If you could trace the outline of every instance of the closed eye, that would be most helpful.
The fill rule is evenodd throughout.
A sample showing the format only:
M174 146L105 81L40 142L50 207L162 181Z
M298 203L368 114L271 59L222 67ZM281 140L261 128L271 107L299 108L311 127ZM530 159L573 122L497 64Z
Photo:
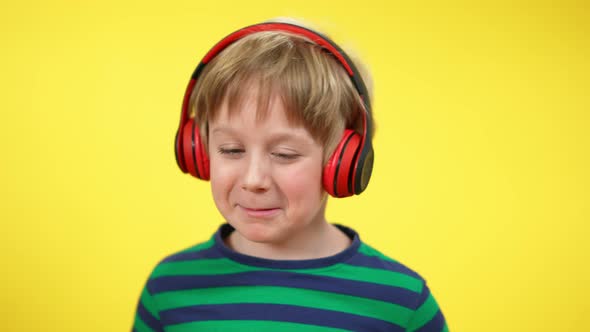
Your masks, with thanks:
M281 159L288 160L292 160L296 159L301 155L295 154L280 153L274 152L276 153L272 153L273 156Z
M243 154L244 150L239 148L224 148L220 147L219 149L218 147L218 153L223 155L234 156L239 156L242 152Z

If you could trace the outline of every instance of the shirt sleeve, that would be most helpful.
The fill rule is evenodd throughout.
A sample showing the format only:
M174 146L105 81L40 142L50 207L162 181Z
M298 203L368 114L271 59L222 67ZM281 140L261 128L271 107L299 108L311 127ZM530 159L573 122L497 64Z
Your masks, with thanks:
M147 283L143 290L140 298L138 302L136 311L135 318L132 330L134 332L162 332L164 331L161 323L159 314L152 296L149 292L148 288Z
M448 332L448 328L442 312L425 282L424 286L421 294L419 298L417 307L409 322L406 332Z

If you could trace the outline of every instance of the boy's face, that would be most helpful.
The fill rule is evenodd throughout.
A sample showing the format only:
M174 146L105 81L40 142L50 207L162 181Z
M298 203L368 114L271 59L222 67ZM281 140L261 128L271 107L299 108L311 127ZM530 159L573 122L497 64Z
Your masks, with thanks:
M243 243L286 245L294 239L305 239L315 227L325 222L324 213L326 195L322 187L322 168L323 147L317 143L304 127L294 125L289 122L279 97L275 97L271 101L269 112L264 120L257 119L256 94L251 92L231 117L224 102L216 117L209 122L209 152L211 171L211 185L214 200L218 209L224 217L236 230Z

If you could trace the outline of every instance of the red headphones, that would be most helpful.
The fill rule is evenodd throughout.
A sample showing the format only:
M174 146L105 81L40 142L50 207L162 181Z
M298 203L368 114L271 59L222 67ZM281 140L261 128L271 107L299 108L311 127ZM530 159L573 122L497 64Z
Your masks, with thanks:
M363 134L361 135L350 129L346 129L337 147L324 168L323 175L323 187L331 195L335 197L346 197L363 192L367 186L371 176L374 156L370 135L372 122L370 102L366 87L357 69L347 55L334 43L329 39L321 34L300 26L286 23L262 23L243 28L229 35L215 45L204 57L193 73L186 90L184 97L180 122L175 141L175 154L178 165L182 171L203 180L209 180L210 173L209 169L210 165L206 150L202 143L198 125L189 115L189 100L198 78L206 64L228 46L234 42L250 34L265 31L282 31L308 38L334 56L346 70L352 82L363 101L366 110L363 114Z

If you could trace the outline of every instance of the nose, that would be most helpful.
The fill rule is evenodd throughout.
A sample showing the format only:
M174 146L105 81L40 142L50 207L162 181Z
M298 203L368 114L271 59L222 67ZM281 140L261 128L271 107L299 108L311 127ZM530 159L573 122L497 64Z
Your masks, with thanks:
M258 193L262 193L268 191L271 183L270 168L268 161L260 157L252 156L249 160L246 168L244 171L242 178L242 189L253 192Z

